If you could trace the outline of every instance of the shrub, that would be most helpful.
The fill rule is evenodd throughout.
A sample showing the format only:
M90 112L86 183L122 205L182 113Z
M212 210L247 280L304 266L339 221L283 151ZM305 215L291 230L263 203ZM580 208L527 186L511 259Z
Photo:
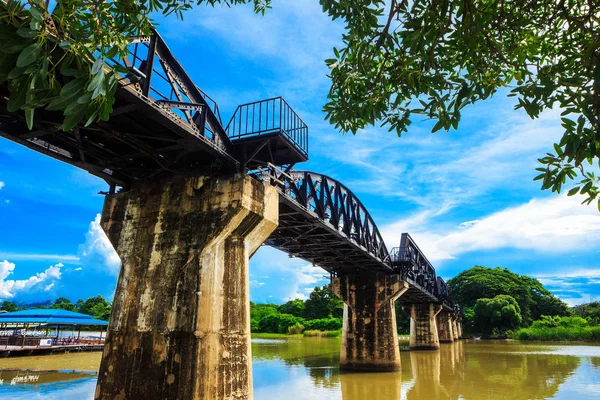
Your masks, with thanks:
M341 334L341 330L328 331L312 330L307 330L303 333L305 337L339 337Z
M304 322L303 319L287 314L271 314L266 316L259 321L259 332L283 333L287 333L290 326L293 326Z
M310 320L305 321L304 324L307 330L330 331L335 331L341 329L342 325L342 320L339 318L323 318Z
M294 325L288 327L287 329L287 333L290 334L300 334L304 331L305 327L305 326L298 322Z

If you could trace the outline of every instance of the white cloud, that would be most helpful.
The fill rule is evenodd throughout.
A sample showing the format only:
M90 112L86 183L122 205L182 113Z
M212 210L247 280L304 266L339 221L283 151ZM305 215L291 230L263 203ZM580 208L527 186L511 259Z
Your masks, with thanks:
M93 268L106 270L113 275L117 275L120 269L121 261L109 240L100 225L100 214L97 214L96 218L90 223L88 231L85 235L86 241L79 246L78 254L81 262L84 266Z
M74 255L49 254L23 253L16 253L0 252L0 258L3 258L21 261L49 261L53 262L57 261L62 262L66 262L72 264L77 264L80 260L78 256Z
M479 250L490 250L502 248L514 248L560 254L573 250L594 248L600 244L600 215L595 206L580 206L581 197L553 196L545 199L534 199L525 204L505 209L474 221L469 221L468 226L447 231L442 229L435 231L423 229L424 226L437 226L429 214L423 213L411 219L406 219L386 226L381 230L387 243L398 243L401 232L409 232L430 260L441 260L453 258L463 253Z
M253 301L263 302L271 299L281 303L296 298L306 299L315 286L328 284L327 272L320 268L314 267L303 260L289 257L284 253L275 249L264 246L259 249L250 262L251 294ZM261 282L265 285L256 285L251 282Z
M53 266L48 267L46 270L23 280L7 280L8 277L13 274L16 267L14 263L5 260L0 263L0 299L12 298L17 295L24 294L28 292L42 287L46 290L50 290L55 281L59 280L61 277L61 272L60 268L64 266L60 262Z
M46 291L46 292L51 290L54 286L54 282L49 284L44 287L44 291Z
M79 267L74 269L76 270L74 271L80 271L84 268Z
M0 190L5 186L5 182L1 181L0 182Z

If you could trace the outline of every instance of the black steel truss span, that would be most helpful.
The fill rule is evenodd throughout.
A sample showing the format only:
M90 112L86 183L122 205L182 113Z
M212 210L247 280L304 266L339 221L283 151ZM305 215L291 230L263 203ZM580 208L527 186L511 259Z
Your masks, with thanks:
M446 310L455 311L456 307L452 301L450 290L442 278L436 276L434 268L410 236L406 233L402 234L401 245L389 252L375 223L366 209L354 193L341 183L325 175L307 171L276 172L271 170L269 174L263 174L261 179L268 179L280 189L280 209L279 226L266 243L287 253L291 256L304 259L336 275L347 273L358 270L376 270L391 274L398 274L410 284L410 289L400 299L404 302L436 302L442 304Z
M113 111L108 122L96 122L84 127L85 121L68 133L59 129L64 117L61 112L42 110L36 110L33 131L28 131L22 112L10 113L6 110L8 91L6 85L0 86L0 135L44 154L79 167L114 184L126 186L137 180L150 179L163 172L172 173L212 169L216 166L232 171L239 169L239 163L232 154L231 142L223 128L216 103L196 86L157 32L153 32L152 36L135 39L129 49L130 55L122 60L105 60L108 67L119 69L120 77Z
M280 199L280 225L267 243L293 256L305 259L333 273L345 270L355 270L359 268L377 269L391 273L393 269L385 261L389 256L381 235L367 210L354 194L340 182L321 174L305 171L293 171L279 175Z

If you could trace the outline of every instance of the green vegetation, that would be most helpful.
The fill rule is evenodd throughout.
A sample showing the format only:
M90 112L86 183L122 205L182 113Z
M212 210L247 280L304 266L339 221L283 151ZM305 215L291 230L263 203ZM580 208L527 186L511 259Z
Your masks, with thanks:
M592 303L582 304L574 307L573 310L575 314L587 320L590 325L600 325L600 302L590 302Z
M600 302L579 305L572 309L545 289L541 283L533 278L513 273L507 269L476 266L463 272L448 281L453 297L463 307L463 325L466 333L486 336L507 335L519 340L591 341L600 341Z
M406 131L414 119L424 117L435 121L431 131L457 129L463 108L491 97L501 89L511 88L510 95L517 98L516 109L522 109L530 118L537 118L546 108L561 107L563 138L540 160L542 188L559 192L567 181L578 180L568 195L581 193L589 204L598 197L600 182L594 171L600 160L600 49L599 15L593 1L581 0L466 1L448 0L432 5L430 0L319 0L324 12L345 24L341 48L334 48L332 58L326 60L332 83L324 109L327 119L340 130L355 133L366 126L378 124L386 125L399 136ZM0 4L0 38L1 44L0 83L9 82L8 111L23 111L30 130L33 126L35 110L44 107L63 112L65 119L61 128L68 131L82 121L107 120L111 112L119 73L128 73L120 67L103 68L103 61L108 58L123 59L133 36L148 35L154 24L150 15L175 15L180 18L195 5L224 5L253 4L255 12L263 13L271 6L271 0L155 0L96 2L76 0L54 2L9 0Z
M304 331L304 336L307 337L337 337L341 336L341 329L337 329L339 330L324 331L318 330L308 330Z
M318 287L317 285L311 293L308 300L304 301L299 299L291 300L282 305L270 304L256 304L251 301L251 332L287 334L299 334L306 331L316 331L321 332L338 331L342 328L343 303L330 290L328 286Z
M536 279L526 276L513 273L507 269L497 268L488 268L481 266L476 266L462 272L448 281L454 300L463 307L464 319L464 328L467 333L482 333L488 330L486 326L478 325L475 320L474 308L479 299L492 299L499 295L507 295L513 297L519 307L523 326L528 326L535 320L544 315L570 316L572 312L568 306L550 292Z
M540 320L535 321L529 328L520 329L514 333L514 338L520 340L560 341L589 341L600 342L600 326L593 326L585 319L578 316L574 317L543 316Z
M521 324L522 320L520 307L514 298L508 295L498 295L493 298L482 298L477 300L474 309L474 321L475 325L481 328L483 334L495 334L516 328Z
M32 304L20 306L13 302L5 300L0 305L0 310L10 311L9 312L35 308L42 308L59 309L87 314L92 316L97 319L109 321L112 304L105 299L100 295L86 299L87 300L80 299L74 304L68 299L64 297L57 298L53 303L39 304Z

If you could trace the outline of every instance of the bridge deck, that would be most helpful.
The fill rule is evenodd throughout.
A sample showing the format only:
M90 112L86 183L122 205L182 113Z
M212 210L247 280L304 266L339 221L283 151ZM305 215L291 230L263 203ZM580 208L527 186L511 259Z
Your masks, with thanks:
M64 118L61 111L36 110L33 131L27 129L23 112L12 113L7 111L8 90L6 84L0 85L0 135L36 151L83 169L112 183L127 188L132 182L152 179L159 174L205 173L210 174L243 171L245 167L262 168L266 165L291 165L308 159L308 127L281 97L239 106L227 127L223 127L216 103L197 87L170 51L158 32L149 37L136 39L132 45L131 59L106 63L122 72L112 114L108 122L94 122L87 126L80 124L71 132L59 130ZM269 180L280 189L280 225L266 243L293 256L307 260L333 274L359 270L399 274L411 285L400 301L411 302L438 302L452 308L446 284L437 278L434 269L409 236L404 233L400 250L390 254L375 223L362 203L346 186L327 176L307 171L289 171Z

